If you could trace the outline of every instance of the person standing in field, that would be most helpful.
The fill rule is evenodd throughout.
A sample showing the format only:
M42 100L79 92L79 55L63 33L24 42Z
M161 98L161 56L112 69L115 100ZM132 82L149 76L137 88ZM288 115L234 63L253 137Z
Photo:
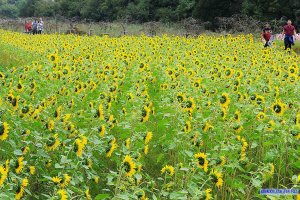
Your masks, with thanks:
M44 30L44 23L41 17L38 24L38 34L42 34L42 33Z
M31 32L32 28L32 23L30 22L26 22L25 20L25 32L29 34Z
M37 34L37 26L38 24L36 20L32 22L32 31L33 35Z
M290 20L289 19L287 23L283 28L283 33L281 34L284 34L284 38L285 50L289 49L287 48L291 49L292 45L294 45L294 36L296 36L296 30L294 26L292 25L292 21Z
M42 21L38 21L37 26L37 34L42 34L43 29L43 25Z
M264 48L269 47L271 46L271 40L270 42L271 38L271 28L269 24L268 24L264 27L262 35L262 40L266 41L265 42Z

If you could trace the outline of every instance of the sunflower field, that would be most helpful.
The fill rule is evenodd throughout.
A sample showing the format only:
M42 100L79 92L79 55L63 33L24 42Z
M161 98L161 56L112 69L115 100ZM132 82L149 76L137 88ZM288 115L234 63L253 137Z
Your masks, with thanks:
M227 36L200 36L196 38L187 38L165 35L160 37L128 36L116 38L92 36L58 35L28 35L0 30L0 45L8 45L26 52L36 58L21 66L0 66L0 199L142 199L285 199L300 199L300 195L274 196L260 195L260 189L267 188L300 189L300 86L299 75L300 57L294 51L287 51L275 46L267 49L251 35Z

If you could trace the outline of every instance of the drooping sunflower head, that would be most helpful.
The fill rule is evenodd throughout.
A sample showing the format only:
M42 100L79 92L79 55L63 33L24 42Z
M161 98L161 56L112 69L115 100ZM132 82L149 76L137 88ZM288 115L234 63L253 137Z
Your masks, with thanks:
M126 155L124 159L123 158L123 162L122 165L124 170L125 170L127 178L128 177L132 177L134 174L136 170L134 169L136 169L136 165L130 155Z
M162 168L161 172L162 174L166 173L171 176L173 176L175 172L174 167L170 165L166 165L166 166Z
M9 131L9 127L7 122L1 122L0 120L0 140L1 140L3 141L7 139Z
M187 121L184 126L183 131L187 133L191 131L191 126L192 128L191 123L190 121Z
M15 164L15 171L18 175L19 174L23 171L24 165L24 157L22 156L18 158Z
M219 102L221 106L222 107L223 107L227 108L230 102L230 99L228 93L222 93L221 97L220 98Z
M223 177L222 173L217 171L218 170L212 170L210 174L212 178L212 182L215 183L215 184L218 188L222 187L223 183Z
M198 166L198 167L202 168L206 173L208 170L208 164L207 155L206 155L203 153L198 153L194 155L194 158L198 159L197 160L196 162Z
M47 140L46 145L45 147L47 151L54 151L61 143L58 138L58 134L56 134L52 136Z
M147 144L150 142L153 136L152 132L147 132L145 136L144 137L144 143Z

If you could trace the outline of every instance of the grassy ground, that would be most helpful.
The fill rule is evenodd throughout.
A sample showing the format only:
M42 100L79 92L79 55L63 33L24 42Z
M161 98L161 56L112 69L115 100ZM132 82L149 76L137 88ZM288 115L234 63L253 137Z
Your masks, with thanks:
M0 68L3 69L3 68L6 69L10 67L19 66L25 65L30 63L36 59L36 56L25 51L21 49L10 45L4 44L0 42L0 47L1 45L0 52Z

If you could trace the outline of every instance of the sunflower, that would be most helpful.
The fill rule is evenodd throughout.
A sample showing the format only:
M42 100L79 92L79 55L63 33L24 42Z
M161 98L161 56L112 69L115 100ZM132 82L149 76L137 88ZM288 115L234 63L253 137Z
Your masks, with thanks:
M221 186L222 188L223 182L223 176L221 172L217 172L219 171L213 169L210 174L212 178L213 183L215 183L216 187L220 188Z
M282 116L284 114L285 108L285 103L284 105L281 101L277 101L271 105L271 109L274 113L276 116Z
M62 200L67 200L68 199L68 195L65 189L62 189L58 190L57 194L60 195L61 199Z
M5 140L7 139L9 131L9 127L7 122L0 122L0 140L4 141Z
M144 106L142 112L142 117L141 122L147 122L149 120L150 112L151 110L146 106Z
M233 77L232 76L234 72L234 70L230 68L226 68L224 71L226 79L227 78Z
M55 126L55 122L52 120L50 120L50 121L46 123L46 127L49 131L53 131Z
M147 132L145 136L144 137L144 142L146 146L151 140L153 135L152 132Z
M145 155L147 155L149 151L149 145L145 145L144 148L143 152L144 152Z
M19 174L23 171L24 165L24 157L22 156L20 157L19 157L15 164L15 171L18 175Z
M131 139L129 138L128 137L125 141L125 146L129 151L131 143Z
M60 186L62 188L64 188L69 185L69 184L71 180L71 177L67 174L65 174L61 177L57 176L53 177L52 178L51 180L56 184Z
M264 120L266 118L266 114L263 112L259 112L256 117L258 120Z
M25 146L21 148L21 150L24 155L28 153L30 149L28 148L30 147Z
M58 60L58 56L55 52L55 54L50 54L47 56L50 62L56 63Z
M19 105L19 101L20 97L18 96L14 98L11 100L11 103L14 109L16 110L17 109Z
M189 97L191 98L186 99L183 103L185 110L186 111L190 113L192 113L195 108L196 108L196 104L195 103L194 98Z
M186 98L184 94L182 93L178 93L176 96L177 101L180 103L184 102Z
M201 80L202 79L198 80L197 80L192 83L193 87L196 87L194 88L199 89L200 88Z
M222 93L222 95L219 102L220 102L220 106L226 108L228 108L230 101L229 95L226 93Z
M29 166L29 172L32 176L33 175L36 173L36 169L35 166Z
M212 194L211 196L212 189L206 189L205 192L205 200L211 200L212 198Z
M2 79L2 81L5 77L5 76L1 71L0 74L0 79Z
M297 83L298 77L298 75L294 74L289 74L288 79L289 77L289 81L292 85L293 84Z
M89 190L90 189L86 189L85 192L85 196L87 200L92 200Z
M61 143L58 138L58 134L54 134L54 136L51 136L48 140L45 147L47 151L54 151Z
M17 85L16 91L17 90L18 92L22 92L24 89L24 88L23 84L19 81Z
M195 158L197 159L197 163L198 167L202 168L206 173L208 170L208 164L207 155L206 155L203 153L198 153L194 155L194 159Z
M134 174L136 170L134 169L136 169L136 165L130 155L126 155L124 159L123 160L122 166L126 173L127 178L128 177L132 177Z
M162 174L166 173L171 176L173 176L175 172L174 167L170 165L166 165L166 166L162 168L161 173Z
M188 120L185 124L183 129L185 133L186 132L187 133L191 131L191 122L189 121Z
M55 110L54 117L57 119L59 119L61 115L62 106L60 106Z
M25 177L22 181L21 185L18 185L16 191L15 199L18 200L19 200L24 196L25 190L25 189L28 185L28 179L26 178Z
M300 112L298 113L297 114L294 121L296 126L299 127L300 127ZM1 129L0 128L0 130L1 130Z
M113 139L109 142L109 145L106 149L106 157L109 157L107 158L111 157L111 156L114 151L118 146L116 143L116 139L115 138Z
M0 187L2 186L5 181L7 177L9 168L8 169L9 161L7 160L4 167L2 164L0 167Z
M226 159L225 156L220 156L222 157L218 157L216 161L216 164L220 166L222 166L226 163Z
M260 95L256 95L256 104L259 105L263 104L265 102L265 98L264 97Z
M206 122L204 126L203 125L202 129L204 132L205 133L215 128L212 126L210 122Z
M122 108L122 113L126 116L127 115L126 108Z
M235 114L234 112L234 118L236 122L240 122L241 118L241 114L239 110L236 110Z
M84 149L87 143L87 138L85 136L81 135L79 139L78 137L75 141L74 150L75 151L77 156L80 157L81 157L83 153L83 149Z
M100 137L104 137L105 133L105 126L103 125L101 125L98 130L100 135Z
M221 112L221 116L223 120L226 119L227 113L227 109L223 108L220 109L222 109Z

